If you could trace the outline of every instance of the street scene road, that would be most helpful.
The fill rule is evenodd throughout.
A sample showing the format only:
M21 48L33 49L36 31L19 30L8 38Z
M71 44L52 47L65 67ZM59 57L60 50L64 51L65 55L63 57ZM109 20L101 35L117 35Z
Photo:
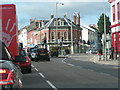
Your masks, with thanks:
M37 0L22 0L14 2L11 0L1 0L0 5L0 48L0 90L13 90L18 88L22 90L26 89L31 90L37 89L38 90L62 90L66 89L71 90L81 90L85 89L94 90L118 90L119 86L119 74L120 46L120 0L104 0L106 1L96 0L59 0L61 1L53 0L51 3L51 0L43 0L45 1Z
M90 60L90 56L89 58L88 55L79 55L79 57L75 57L75 54L74 56L70 56L67 58L59 58L53 57L50 62L45 61L41 61L37 62L32 61L32 72L31 74L27 74L27 73L23 75L23 88L47 88L57 90L57 89L66 88L102 88L117 88L118 86L118 68L117 66L107 65L99 65L92 62L88 62L84 61L87 59Z

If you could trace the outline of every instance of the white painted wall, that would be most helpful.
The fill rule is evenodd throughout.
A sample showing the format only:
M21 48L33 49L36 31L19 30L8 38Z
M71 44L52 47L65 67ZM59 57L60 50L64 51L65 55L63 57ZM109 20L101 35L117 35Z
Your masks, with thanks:
M20 32L19 36L18 34L18 39L20 43L23 43L23 48L27 47L27 30L26 29L22 29Z

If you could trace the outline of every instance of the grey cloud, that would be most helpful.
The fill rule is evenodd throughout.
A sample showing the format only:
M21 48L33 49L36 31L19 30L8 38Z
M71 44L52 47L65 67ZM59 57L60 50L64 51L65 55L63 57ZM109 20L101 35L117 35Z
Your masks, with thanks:
M64 6L62 6L58 5L58 15L59 17L63 17L63 14L66 13L67 13L67 15L68 17L73 16L74 11L75 12L79 12L82 18L88 18L90 16L94 16L94 15L99 17L102 12L103 14L103 10L104 6L106 7L106 11L109 15L110 13L110 4L107 2L66 2L65 1ZM54 15L56 11L55 2L33 2L35 3L31 2L33 3L29 3L19 4L17 7L18 12L17 10L17 12L20 18L19 17L19 22L22 23L22 18L24 19L26 23L30 21L28 21L26 20L33 19L48 19L50 18L50 14L53 13Z

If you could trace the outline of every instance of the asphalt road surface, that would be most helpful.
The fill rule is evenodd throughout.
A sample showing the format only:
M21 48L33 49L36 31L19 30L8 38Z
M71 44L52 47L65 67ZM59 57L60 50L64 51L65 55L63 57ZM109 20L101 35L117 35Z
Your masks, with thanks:
M31 74L25 73L27 74L23 74L23 88L41 89L49 89L53 90L66 89L71 89L75 90L76 89L80 90L80 88L118 88L118 67L106 65L99 65L91 62L87 62L84 60L89 59L89 58L85 56L81 56L81 59L80 57L58 58L51 58L51 60L50 62L46 61L42 61L36 62L32 61L32 72Z

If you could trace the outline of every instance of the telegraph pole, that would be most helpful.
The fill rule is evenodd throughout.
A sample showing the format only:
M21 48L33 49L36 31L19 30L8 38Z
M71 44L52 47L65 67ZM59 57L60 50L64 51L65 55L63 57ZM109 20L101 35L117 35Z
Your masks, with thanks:
M72 21L72 17L71 19L71 54L73 54L73 34Z
M107 61L107 57L106 46L106 15L105 17L106 13L105 6L104 8L104 60Z

